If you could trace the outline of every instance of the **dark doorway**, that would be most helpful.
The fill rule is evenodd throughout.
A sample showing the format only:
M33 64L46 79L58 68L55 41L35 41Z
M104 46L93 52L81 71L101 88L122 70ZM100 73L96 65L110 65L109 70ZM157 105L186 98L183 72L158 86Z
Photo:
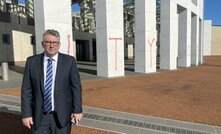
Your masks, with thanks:
M76 56L78 61L89 61L89 41L87 40L76 40L76 49L77 53L76 51Z
M95 63L97 59L96 52L96 39L93 39L93 44L92 42L93 48L93 61L95 61Z

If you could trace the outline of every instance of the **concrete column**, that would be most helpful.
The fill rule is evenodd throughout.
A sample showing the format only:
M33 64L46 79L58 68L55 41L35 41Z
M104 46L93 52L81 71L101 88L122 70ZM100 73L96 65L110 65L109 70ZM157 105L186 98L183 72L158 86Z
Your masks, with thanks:
M96 0L96 5L95 3L96 9L96 36L97 42L96 40L97 46L97 75L106 77L123 76L124 74L124 45L123 24L123 0Z
M160 29L161 27L160 34L160 68L163 69L169 70L176 69L177 67L178 46L178 21L177 8L177 4L175 0L161 0L161 24Z
M190 60L191 62L191 11L187 9L179 13L179 32L178 49L178 67L190 67L191 63Z
M200 23L201 26L200 27L201 30L200 35L201 40L200 41L202 42L200 43L201 45L200 53L201 51L200 56L199 63L202 64L203 64L204 61L203 56L204 41L204 0L200 0L199 3L200 1L200 5L198 9L200 13L201 22Z
M202 21L200 18L199 23L199 64L202 64L203 62L203 49L202 36L203 29L201 28L203 28L202 25L203 27Z
M76 59L76 40L73 40L73 55Z
M152 0L138 0L136 1L135 2L135 72L140 72L145 73L156 72L156 42L157 38L156 25L156 1Z
M134 55L134 47L133 46L135 45L131 44L128 44L127 49L127 55L128 59L133 59Z
M199 17L195 15L193 16L192 17L192 30L191 34L192 32L191 39L191 63L192 65L196 65L197 66L199 62L198 63L199 59Z
M34 0L34 9L35 21L35 25L36 45L36 49L37 53L41 53L43 50L41 45L42 37L43 34L46 29L55 29L59 31L61 38L61 43L60 52L71 55L73 56L72 37L72 26L71 7L71 1L69 0L65 1L43 0Z
M125 46L124 51L125 49L124 54L126 59L133 59L134 55L134 48L133 47L134 45L130 43L125 43Z
M9 80L8 75L8 63L7 62L3 62L1 63L2 71L2 80L4 81L8 81Z
M206 20L205 22L204 20L203 27L204 25L203 40L203 46L204 44L203 49L203 55L207 55L207 56L211 55L211 41L212 27L211 28L212 24L212 21L210 20Z

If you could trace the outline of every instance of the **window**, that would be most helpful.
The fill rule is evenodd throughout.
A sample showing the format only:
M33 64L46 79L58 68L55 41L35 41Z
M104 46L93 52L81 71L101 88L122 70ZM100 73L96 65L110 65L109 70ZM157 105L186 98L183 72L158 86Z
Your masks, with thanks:
M34 40L36 40L35 37L36 36L30 36L31 44L34 45L36 44L36 41Z
M8 34L4 34L2 35L3 39L3 44L10 44L10 35Z

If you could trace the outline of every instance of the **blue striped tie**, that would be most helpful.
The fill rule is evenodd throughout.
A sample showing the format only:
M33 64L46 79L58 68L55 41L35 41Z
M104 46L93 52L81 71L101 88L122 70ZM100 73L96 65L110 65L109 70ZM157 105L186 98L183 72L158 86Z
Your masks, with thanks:
M52 104L51 100L52 86L53 75L52 68L52 59L48 59L47 61L49 62L47 64L46 77L45 85L44 89L45 87L44 96L44 111L48 113L52 110Z

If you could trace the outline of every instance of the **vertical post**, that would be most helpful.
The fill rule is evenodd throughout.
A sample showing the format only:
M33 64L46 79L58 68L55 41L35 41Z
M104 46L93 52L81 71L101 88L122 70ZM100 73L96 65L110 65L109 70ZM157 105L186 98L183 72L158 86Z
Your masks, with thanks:
M198 66L199 62L198 63L199 59L199 17L196 15L195 14L192 18L192 24L191 28L192 26L191 44L192 44L191 49L191 64L197 66Z
M157 36L156 27L156 1L152 0L139 0L135 1L135 72L147 73L156 72L156 40Z
M124 45L123 24L123 0L96 0L96 29L97 59L97 75L100 76L109 77L124 76ZM115 41L118 40L117 42Z
M161 0L161 9L160 14L161 12L160 20L161 18L160 35L160 67L161 69L172 70L177 68L177 64L178 48L178 20L177 9L177 5L176 1L172 0Z
M8 81L8 63L7 62L3 62L1 63L2 71L2 77L3 81Z
M191 52L190 48L191 42L191 11L187 9L185 9L185 10L179 13L179 28L178 50L178 66L181 67L190 67L191 63Z
M212 21L210 20L205 20L203 24L204 29L203 30L203 46L204 44L203 49L203 55L208 55L206 56L211 55L211 38L212 26L211 28L212 24Z
M59 0L60 1L48 0L34 0L34 7L35 25L36 45L36 53L40 53L44 50L43 49L41 45L42 37L42 35L46 29L55 29L59 31L60 35L61 46L60 47L60 52L61 52L74 56L74 47L72 47L73 43L72 26L71 5L71 1L69 0L65 1Z
M127 49L127 53L126 57L128 57L128 59L133 59L134 55L134 54L133 50L134 52L133 44L128 44Z
M199 61L198 59L199 64L202 64L203 62L203 47L202 43L203 45L202 40L202 35L203 29L202 25L203 27L202 21L200 18L199 23L199 38L198 36L199 42L199 48L198 52L199 56Z

